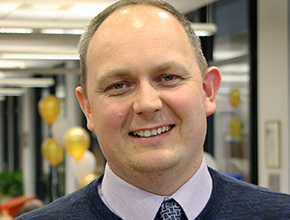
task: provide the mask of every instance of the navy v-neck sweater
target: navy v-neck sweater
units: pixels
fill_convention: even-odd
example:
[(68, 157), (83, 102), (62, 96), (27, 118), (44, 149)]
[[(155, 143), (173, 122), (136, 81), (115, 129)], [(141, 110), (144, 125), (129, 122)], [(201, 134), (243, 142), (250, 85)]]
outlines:
[[(290, 195), (276, 192), (231, 178), (216, 171), (209, 168), (210, 173), (213, 181), (213, 190), (209, 201), (206, 206), (196, 219), (197, 220), (270, 220), (279, 220), (290, 219)], [(58, 199), (44, 207), (28, 213), (16, 218), (18, 220), (32, 220), (36, 219), (47, 220), (97, 220), (120, 220), (102, 201), (98, 193), (97, 187), (103, 177), (103, 175), (88, 185), (68, 195)]]

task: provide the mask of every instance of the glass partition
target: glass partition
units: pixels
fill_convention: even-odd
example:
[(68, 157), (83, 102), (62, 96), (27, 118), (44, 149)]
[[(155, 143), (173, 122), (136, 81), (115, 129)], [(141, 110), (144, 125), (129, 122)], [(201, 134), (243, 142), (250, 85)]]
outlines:
[(227, 174), (239, 179), (250, 181), (250, 172), (251, 168), (250, 157), (251, 152), (250, 145), (250, 111), (250, 82), (249, 37), (249, 9), (247, 0), (221, 0), (214, 3), (214, 20), (218, 28), (218, 30), (214, 37), (213, 44), (213, 52), (211, 64), (220, 68), (222, 75), (222, 83), (217, 98), (217, 109), (214, 118), (214, 153), (219, 171)]

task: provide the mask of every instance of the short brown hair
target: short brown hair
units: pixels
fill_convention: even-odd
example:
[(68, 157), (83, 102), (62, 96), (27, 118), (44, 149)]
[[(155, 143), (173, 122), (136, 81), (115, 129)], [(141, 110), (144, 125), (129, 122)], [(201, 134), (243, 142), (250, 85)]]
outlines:
[(172, 14), (180, 23), (184, 28), (189, 38), (194, 49), (198, 64), (202, 74), (204, 73), (208, 66), (207, 62), (204, 56), (201, 48), (200, 39), (196, 35), (193, 30), (191, 26), (191, 22), (176, 9), (168, 3), (161, 0), (121, 0), (111, 5), (91, 20), (91, 21), (85, 29), (85, 33), (81, 36), (78, 48), (79, 48), (80, 60), (81, 75), (80, 84), (82, 88), (86, 91), (86, 77), (87, 71), (86, 67), (87, 51), (91, 40), (96, 31), (106, 18), (107, 18), (114, 12), (119, 9), (127, 6), (138, 5), (150, 5), (164, 10)]

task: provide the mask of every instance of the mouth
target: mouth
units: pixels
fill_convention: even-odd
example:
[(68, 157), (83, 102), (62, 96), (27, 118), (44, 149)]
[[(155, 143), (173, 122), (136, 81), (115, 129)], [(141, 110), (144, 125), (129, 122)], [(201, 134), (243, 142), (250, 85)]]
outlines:
[(131, 135), (135, 137), (144, 138), (146, 138), (159, 135), (166, 133), (172, 129), (175, 125), (167, 125), (169, 126), (164, 126), (150, 130), (142, 130), (130, 132), (129, 135)]

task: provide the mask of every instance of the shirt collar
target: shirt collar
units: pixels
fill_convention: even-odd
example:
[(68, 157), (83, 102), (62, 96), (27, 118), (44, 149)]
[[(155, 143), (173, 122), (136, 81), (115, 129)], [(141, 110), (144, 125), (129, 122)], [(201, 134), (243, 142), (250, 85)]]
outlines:
[(132, 220), (138, 219), (143, 220), (154, 219), (162, 202), (172, 198), (176, 200), (182, 207), (188, 219), (195, 219), (203, 209), (208, 201), (210, 197), (212, 189), (212, 180), (206, 165), (205, 160), (203, 160), (202, 164), (196, 174), (175, 193), (169, 197), (160, 196), (143, 190), (128, 183), (114, 174), (107, 164), (106, 167), (104, 177), (99, 189), (99, 194), (106, 205), (117, 215), (123, 219)]
[(195, 219), (199, 215), (206, 205), (210, 197), (212, 190), (212, 180), (207, 167), (204, 159), (199, 169), (191, 179), (186, 183), (174, 194), (170, 197), (172, 198), (179, 203), (179, 204), (183, 209), (188, 219)]

